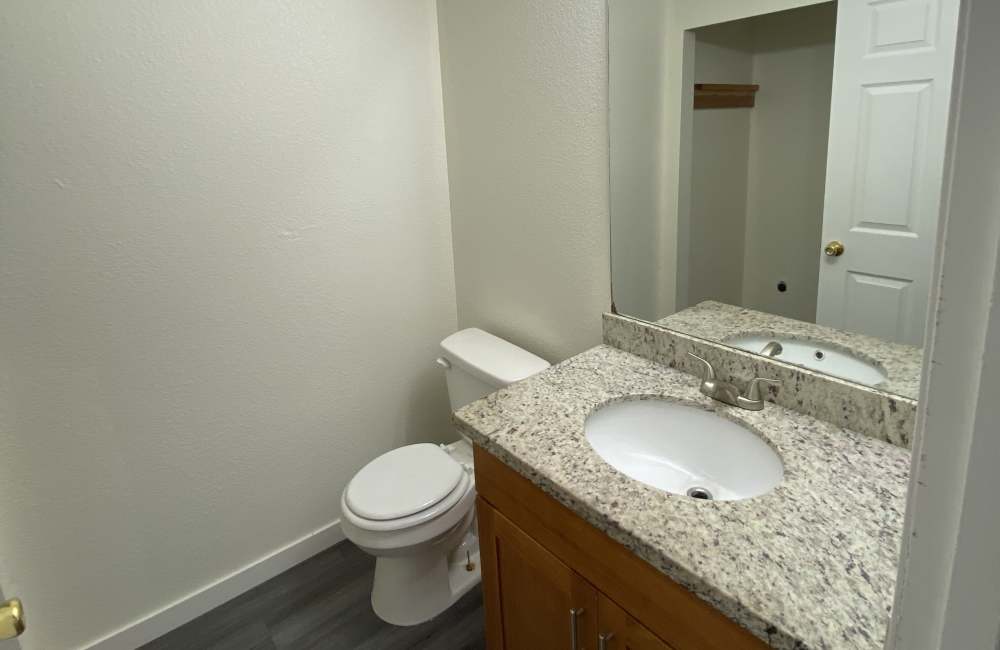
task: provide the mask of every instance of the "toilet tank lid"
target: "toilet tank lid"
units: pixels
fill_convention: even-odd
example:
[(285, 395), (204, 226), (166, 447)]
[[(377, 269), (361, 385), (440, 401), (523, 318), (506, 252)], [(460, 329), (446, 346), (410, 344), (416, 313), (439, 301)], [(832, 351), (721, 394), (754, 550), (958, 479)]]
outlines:
[(503, 339), (477, 328), (467, 328), (450, 335), (441, 342), (441, 347), (449, 361), (460, 366), (464, 370), (495, 386), (500, 387), (519, 381), (544, 370), (551, 366), (547, 361)]

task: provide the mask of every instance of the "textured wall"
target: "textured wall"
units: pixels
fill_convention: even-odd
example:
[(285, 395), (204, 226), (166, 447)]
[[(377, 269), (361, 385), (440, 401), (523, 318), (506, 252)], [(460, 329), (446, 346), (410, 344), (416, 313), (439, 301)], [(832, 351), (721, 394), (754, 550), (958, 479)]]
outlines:
[[(438, 343), (456, 324), (436, 14), (432, 0), (301, 1), (292, 3), (108, 1), (8, 0), (0, 17), (0, 423), (0, 584), (29, 603), (30, 627), (24, 650), (56, 650), (82, 645), (210, 582), (337, 518), (339, 494), (352, 473), (371, 457), (404, 441), (451, 436), (443, 380), (432, 363)], [(598, 309), (592, 308), (586, 325), (599, 332)]]
[(606, 14), (603, 0), (438, 0), (459, 325), (483, 327), (555, 362), (601, 341), (600, 313), (610, 306), (608, 190)]

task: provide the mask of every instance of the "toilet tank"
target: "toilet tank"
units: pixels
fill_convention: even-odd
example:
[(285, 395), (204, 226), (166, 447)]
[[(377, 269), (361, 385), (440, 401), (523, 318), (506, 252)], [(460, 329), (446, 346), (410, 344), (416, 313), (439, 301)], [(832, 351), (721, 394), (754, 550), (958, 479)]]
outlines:
[(550, 364), (543, 359), (509, 342), (477, 328), (468, 328), (452, 334), (441, 342), (442, 355), (437, 362), (446, 369), (446, 379), (452, 410), (456, 410), (507, 385), (526, 378), (548, 368)]

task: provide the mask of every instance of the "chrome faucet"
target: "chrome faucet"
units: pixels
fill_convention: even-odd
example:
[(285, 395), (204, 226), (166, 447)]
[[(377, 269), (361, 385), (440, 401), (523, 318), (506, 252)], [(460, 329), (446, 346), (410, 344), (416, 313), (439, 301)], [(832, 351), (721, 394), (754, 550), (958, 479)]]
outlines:
[(771, 357), (776, 357), (783, 352), (783, 346), (779, 342), (775, 341), (769, 341), (764, 347), (761, 351), (760, 354)]
[(717, 380), (714, 367), (705, 359), (690, 352), (687, 354), (703, 364), (705, 371), (700, 387), (700, 392), (708, 397), (732, 406), (755, 411), (761, 410), (766, 400), (761, 396), (760, 385), (766, 383), (780, 385), (781, 381), (772, 379), (756, 377), (749, 382), (745, 396), (733, 383)]

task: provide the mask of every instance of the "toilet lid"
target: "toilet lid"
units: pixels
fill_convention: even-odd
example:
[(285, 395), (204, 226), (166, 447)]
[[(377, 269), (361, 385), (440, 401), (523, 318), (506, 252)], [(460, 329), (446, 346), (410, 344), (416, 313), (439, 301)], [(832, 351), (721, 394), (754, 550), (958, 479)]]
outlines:
[(349, 484), (345, 492), (345, 500), (348, 507), (358, 516), (374, 520), (390, 520), (409, 516), (433, 506), (453, 491), (460, 481), (464, 471), (462, 466), (436, 445), (427, 443), (401, 447), (380, 456), (370, 462), (358, 472)]

